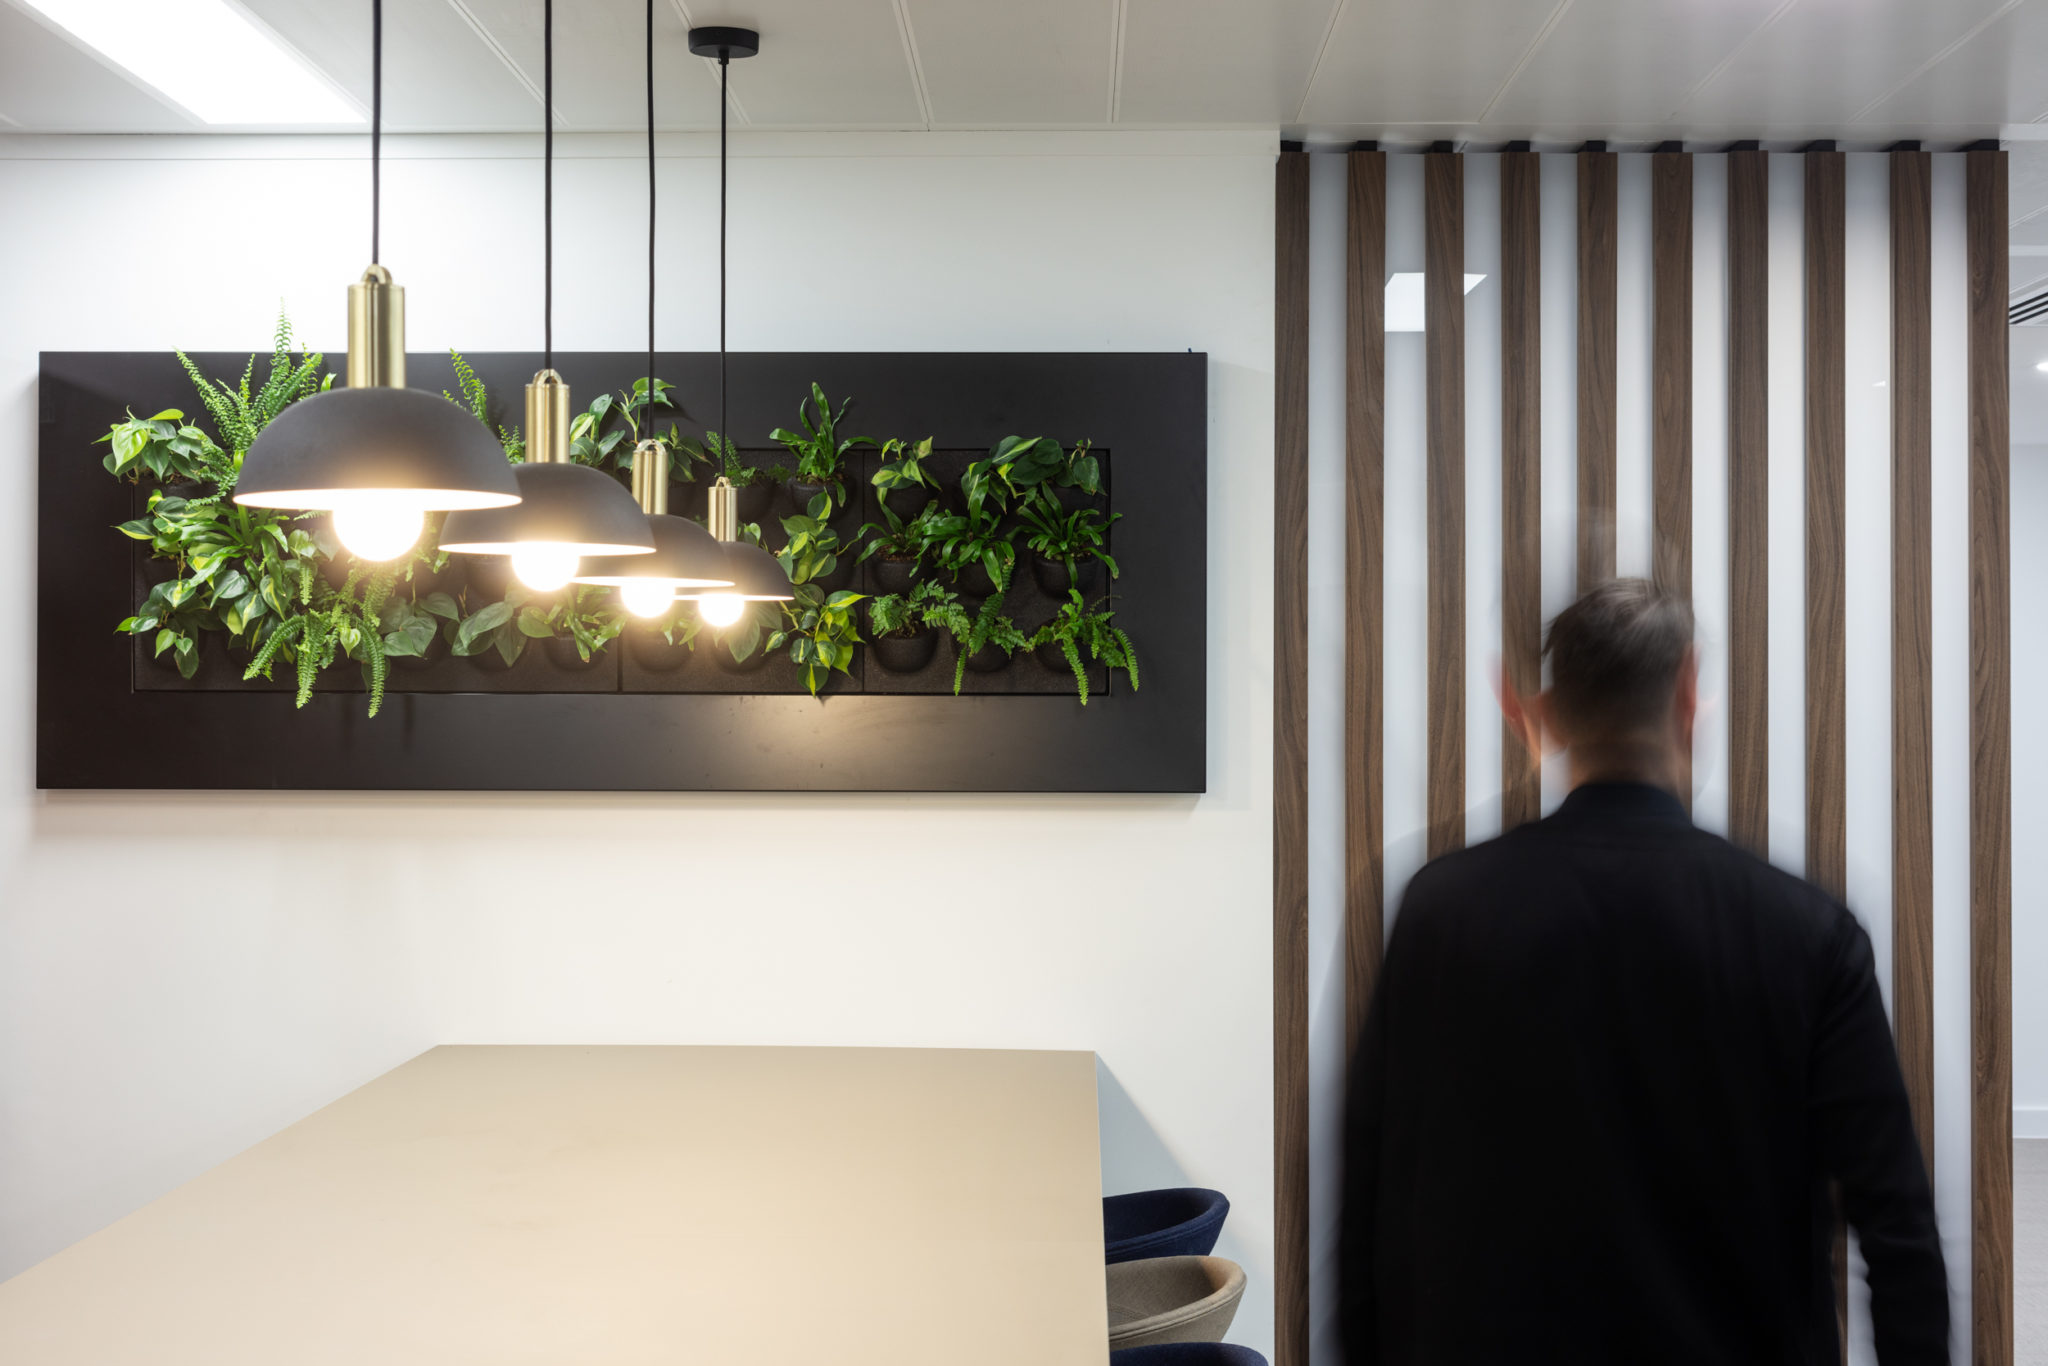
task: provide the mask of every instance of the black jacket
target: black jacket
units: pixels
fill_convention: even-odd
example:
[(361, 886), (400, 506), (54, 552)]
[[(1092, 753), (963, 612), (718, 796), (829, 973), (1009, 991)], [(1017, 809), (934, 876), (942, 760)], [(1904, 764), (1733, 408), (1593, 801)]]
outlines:
[(1347, 1130), (1341, 1268), (1341, 1322), (1352, 1366), (1462, 1366), (1466, 1363), (1812, 1364), (1839, 1360), (1831, 1278), (1832, 1179), (1867, 1262), (1878, 1355), (1884, 1366), (1948, 1362), (1948, 1294), (1929, 1187), (1865, 933), (1850, 912), (1823, 893), (1693, 826), (1674, 797), (1650, 786), (1604, 783), (1577, 788), (1554, 816), (1427, 865), (1408, 886), (1357, 1055)]

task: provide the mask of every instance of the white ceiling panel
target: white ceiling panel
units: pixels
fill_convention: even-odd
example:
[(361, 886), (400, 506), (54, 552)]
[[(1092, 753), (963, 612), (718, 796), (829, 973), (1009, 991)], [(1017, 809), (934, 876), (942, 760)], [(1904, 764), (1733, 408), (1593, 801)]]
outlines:
[(1473, 123), (1485, 111), (1556, 11), (1557, 5), (1533, 0), (1345, 0), (1299, 118), (1309, 125), (1343, 125)]
[(760, 0), (714, 8), (706, 0), (690, 0), (685, 9), (697, 24), (738, 24), (758, 29), (763, 44), (761, 55), (733, 64), (730, 86), (750, 125), (771, 127), (809, 127), (816, 126), (914, 128), (922, 126), (923, 115), (901, 27), (891, 0)]
[(1116, 5), (1110, 0), (900, 0), (909, 20), (936, 124), (953, 126), (1086, 124), (1107, 122), (1113, 70)]
[(1843, 125), (1903, 82), (1935, 54), (1966, 35), (2012, 0), (1797, 0), (1757, 42), (1747, 45), (1728, 66), (1677, 110), (1679, 117), (1728, 125), (1819, 124)]
[[(538, 101), (446, 0), (405, 0), (385, 7), (384, 113), (386, 129), (393, 131), (506, 131), (538, 127)], [(371, 97), (371, 8), (369, 0), (240, 0), (247, 9), (368, 109)]]
[(1625, 0), (1575, 0), (1493, 106), (1488, 122), (1542, 126), (1556, 122), (1624, 124), (1663, 121), (1686, 94), (1708, 76), (1783, 6), (1784, 0)]
[[(558, 129), (581, 131), (631, 131), (645, 128), (645, 7), (641, 0), (579, 0), (556, 6), (554, 81)], [(718, 121), (717, 83), (706, 78), (701, 60), (689, 53), (686, 27), (674, 8), (664, 1), (655, 8), (656, 121), (663, 128), (713, 126)], [(522, 74), (530, 92), (544, 86), (543, 7), (537, 0), (451, 0), (452, 5), (468, 12), (487, 37), (481, 46), (498, 48)], [(528, 104), (524, 115), (529, 125), (538, 128), (538, 104)]]
[(1132, 124), (1284, 124), (1293, 122), (1320, 43), (1339, 0), (1277, 0), (1264, 4), (1233, 3), (1229, 0), (1126, 0), (1117, 89), (1117, 121)]
[(82, 131), (187, 132), (204, 129), (198, 121), (174, 108), (27, 13), (0, 2), (0, 113), (13, 123), (36, 131)]
[(2048, 2), (2029, 0), (1988, 24), (1870, 111), (1870, 119), (1887, 122), (2031, 122), (2048, 110), (2048, 68), (2042, 57), (2048, 50)]

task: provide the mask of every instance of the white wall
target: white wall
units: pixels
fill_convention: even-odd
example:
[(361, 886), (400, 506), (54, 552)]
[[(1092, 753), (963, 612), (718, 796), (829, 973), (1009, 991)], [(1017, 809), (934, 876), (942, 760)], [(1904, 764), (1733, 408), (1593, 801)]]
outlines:
[[(1233, 1338), (1271, 1347), (1270, 878), (1272, 136), (1237, 134), (741, 136), (733, 172), (731, 333), (734, 349), (1205, 350), (1210, 360), (1209, 793), (1201, 798), (193, 794), (39, 794), (32, 789), (34, 501), (1, 502), (0, 696), (0, 1276), (16, 1272), (430, 1045), (441, 1042), (715, 1042), (1047, 1047), (1097, 1050), (1103, 1063), (1104, 1182), (1110, 1190), (1189, 1182), (1226, 1190), (1235, 1208), (1222, 1247), (1252, 1278)], [(0, 469), (20, 494), (34, 486), (38, 350), (264, 349), (280, 298), (312, 342), (341, 351), (343, 290), (365, 263), (367, 227), (359, 140), (0, 140)], [(408, 290), (412, 348), (527, 349), (539, 345), (539, 178), (531, 139), (400, 139), (385, 173), (385, 260)], [(558, 139), (556, 344), (564, 350), (634, 348), (643, 337), (642, 164), (633, 139)], [(701, 138), (663, 144), (662, 345), (715, 346), (715, 167)], [(821, 869), (837, 890), (811, 900)]]
[(2048, 993), (2040, 989), (2048, 980), (2048, 841), (2048, 721), (2039, 700), (2043, 680), (2048, 677), (2048, 530), (2048, 445), (2016, 443), (2012, 446), (2013, 718), (2013, 822), (2014, 844), (2012, 945), (2014, 1091), (2017, 1137), (2048, 1138)]

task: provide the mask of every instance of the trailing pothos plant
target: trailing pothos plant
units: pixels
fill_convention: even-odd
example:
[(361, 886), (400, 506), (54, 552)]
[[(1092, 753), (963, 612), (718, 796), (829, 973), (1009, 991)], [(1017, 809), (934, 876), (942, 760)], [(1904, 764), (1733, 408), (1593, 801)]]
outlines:
[(852, 607), (868, 595), (845, 590), (829, 591), (819, 582), (837, 571), (841, 546), (837, 535), (826, 521), (832, 507), (830, 494), (822, 492), (811, 497), (805, 513), (782, 520), (788, 543), (775, 557), (791, 581), (794, 598), (782, 606), (786, 624), (769, 636), (766, 647), (772, 650), (788, 646), (790, 660), (797, 665), (808, 692), (816, 696), (835, 669), (849, 674), (855, 645), (861, 643)]
[(925, 467), (933, 448), (933, 439), (929, 436), (913, 445), (899, 438), (890, 438), (884, 442), (880, 452), (880, 463), (870, 483), (885, 497), (890, 493), (921, 488), (933, 494), (938, 492), (937, 478)]
[[(652, 399), (649, 395), (649, 378), (641, 377), (619, 392), (599, 394), (584, 412), (571, 419), (570, 452), (573, 462), (604, 468), (626, 468), (639, 441), (645, 439), (662, 439), (674, 450), (684, 448), (679, 427), (672, 419), (665, 432), (660, 428), (654, 408), (674, 408), (668, 396), (673, 384), (654, 378)], [(694, 443), (672, 470), (672, 476), (686, 481), (695, 480), (694, 465), (703, 459), (701, 451)]]
[(154, 653), (170, 660), (186, 679), (197, 674), (201, 632), (218, 631), (250, 658), (244, 677), (268, 676), (280, 659), (291, 664), (298, 678), (298, 705), (305, 705), (318, 672), (344, 655), (361, 664), (372, 716), (381, 706), (384, 676), (380, 607), (400, 575), (410, 575), (414, 560), (368, 572), (353, 568), (337, 585), (321, 568), (339, 553), (318, 519), (283, 510), (244, 507), (229, 501), (246, 451), (269, 422), (293, 402), (332, 385), (319, 352), (294, 354), (289, 320), (280, 315), (267, 375), (260, 387), (254, 383), (257, 358), (252, 355), (238, 383), (208, 379), (186, 353), (177, 353), (213, 424), (212, 433), (174, 408), (114, 425), (104, 440), (112, 447), (104, 463), (117, 478), (153, 481), (141, 515), (118, 528), (171, 568), (116, 630), (153, 638)]
[(451, 652), (464, 658), (495, 650), (507, 667), (518, 662), (529, 639), (569, 638), (585, 662), (619, 634), (625, 622), (608, 589), (576, 584), (553, 594), (540, 594), (513, 582), (498, 601), (484, 604), (446, 626)]
[(1052, 646), (1061, 652), (1073, 673), (1082, 706), (1087, 704), (1089, 694), (1087, 672), (1081, 656), (1084, 649), (1090, 661), (1105, 665), (1111, 673), (1123, 670), (1133, 690), (1139, 688), (1139, 672), (1135, 651), (1127, 634), (1112, 621), (1116, 613), (1102, 609), (1107, 598), (1090, 608), (1078, 590), (1073, 590), (1054, 618), (1037, 629), (1025, 643), (1030, 649)]
[(867, 437), (841, 437), (838, 429), (853, 401), (850, 397), (833, 411), (820, 385), (812, 383), (810, 396), (799, 404), (799, 432), (779, 427), (772, 430), (769, 437), (783, 445), (798, 461), (791, 478), (796, 482), (823, 486), (832, 496), (831, 506), (841, 506), (845, 503), (844, 469), (848, 455), (856, 448), (877, 444)]

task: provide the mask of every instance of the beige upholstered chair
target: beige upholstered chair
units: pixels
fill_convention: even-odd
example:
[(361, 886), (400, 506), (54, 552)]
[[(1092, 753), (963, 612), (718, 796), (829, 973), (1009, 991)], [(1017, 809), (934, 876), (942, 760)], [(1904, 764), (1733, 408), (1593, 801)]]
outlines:
[(1242, 1268), (1227, 1259), (1204, 1256), (1176, 1256), (1117, 1263), (1106, 1268), (1109, 1337), (1112, 1350), (1161, 1343), (1219, 1341), (1230, 1326), (1247, 1281)]

